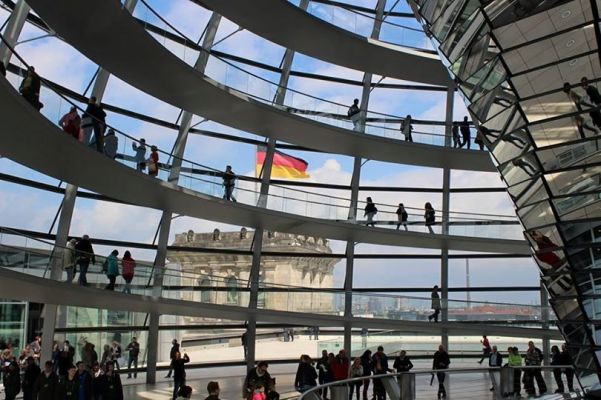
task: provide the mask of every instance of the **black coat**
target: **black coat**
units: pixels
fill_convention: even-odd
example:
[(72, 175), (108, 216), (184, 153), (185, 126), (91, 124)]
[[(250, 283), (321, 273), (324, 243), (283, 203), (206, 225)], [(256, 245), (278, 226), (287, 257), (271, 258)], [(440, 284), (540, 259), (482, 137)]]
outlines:
[(24, 392), (33, 393), (36, 381), (42, 371), (40, 369), (35, 363), (27, 366), (23, 375), (23, 379), (22, 386)]
[(10, 396), (13, 397), (20, 393), (21, 388), (21, 384), (20, 377), (18, 370), (11, 373), (5, 372), (3, 376), (3, 382), (5, 389), (5, 393), (8, 398)]
[(123, 400), (123, 390), (121, 381), (119, 375), (115, 371), (111, 376), (105, 375), (101, 375), (99, 383), (101, 387), (103, 400)]
[(317, 373), (313, 367), (309, 364), (305, 362), (300, 362), (298, 366), (297, 372), (296, 374), (294, 386), (296, 387), (309, 386), (317, 386)]
[(43, 373), (40, 374), (35, 382), (34, 397), (37, 400), (56, 400), (58, 391), (59, 383), (58, 376), (53, 372), (48, 375), (48, 377)]
[(189, 362), (190, 360), (188, 356), (184, 354), (183, 358), (173, 360), (172, 362), (173, 374), (174, 381), (180, 381), (185, 380), (186, 375), (185, 368), (185, 364)]
[(393, 367), (397, 372), (405, 372), (410, 371), (413, 367), (413, 365), (410, 359), (406, 355), (403, 359), (399, 356), (397, 356), (394, 362)]
[(319, 377), (321, 380), (325, 380), (327, 383), (329, 376), (329, 361), (327, 356), (323, 357), (317, 362), (316, 367), (319, 372)]
[(173, 360), (175, 359), (177, 351), (179, 353), (180, 345), (176, 343), (176, 344), (173, 345), (170, 351), (170, 359)]
[(502, 355), (498, 352), (496, 354), (496, 364), (493, 365), (493, 359), (492, 357), (494, 353), (491, 353), (489, 356), (489, 366), (494, 367), (501, 367), (503, 364), (503, 359)]
[(432, 369), (447, 369), (450, 364), (450, 359), (448, 353), (445, 351), (437, 351), (434, 355)]

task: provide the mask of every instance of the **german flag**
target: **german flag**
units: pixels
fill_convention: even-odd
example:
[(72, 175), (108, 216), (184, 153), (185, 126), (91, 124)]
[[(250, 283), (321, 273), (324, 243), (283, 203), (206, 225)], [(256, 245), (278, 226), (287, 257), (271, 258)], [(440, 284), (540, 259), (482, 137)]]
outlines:
[[(310, 178), (310, 175), (306, 172), (308, 165), (308, 163), (302, 159), (291, 156), (276, 150), (274, 156), (271, 174), (271, 178), (300, 179)], [(256, 177), (260, 176), (266, 155), (266, 149), (264, 148), (257, 148), (256, 159)]]

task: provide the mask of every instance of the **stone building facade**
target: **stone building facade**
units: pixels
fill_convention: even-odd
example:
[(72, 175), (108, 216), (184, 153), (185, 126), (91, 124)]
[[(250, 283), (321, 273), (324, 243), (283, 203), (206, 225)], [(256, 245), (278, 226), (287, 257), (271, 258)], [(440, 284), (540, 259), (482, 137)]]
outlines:
[[(283, 233), (265, 232), (263, 240), (263, 252), (299, 253), (298, 256), (283, 256), (263, 255), (261, 259), (260, 280), (259, 286), (267, 291), (259, 294), (258, 303), (260, 308), (289, 311), (328, 313), (335, 313), (333, 293), (301, 293), (294, 289), (311, 288), (332, 288), (334, 266), (341, 259), (330, 257), (319, 258), (303, 256), (302, 253), (327, 255), (333, 253), (326, 239)], [(211, 233), (196, 233), (190, 230), (186, 233), (176, 234), (175, 240), (167, 254), (168, 263), (180, 265), (182, 273), (181, 284), (185, 286), (194, 286), (196, 290), (182, 292), (183, 299), (209, 303), (248, 306), (249, 294), (247, 288), (252, 259), (252, 255), (228, 254), (226, 250), (250, 250), (255, 232), (243, 228), (237, 232), (220, 232), (217, 228)], [(196, 249), (211, 249), (203, 252)]]

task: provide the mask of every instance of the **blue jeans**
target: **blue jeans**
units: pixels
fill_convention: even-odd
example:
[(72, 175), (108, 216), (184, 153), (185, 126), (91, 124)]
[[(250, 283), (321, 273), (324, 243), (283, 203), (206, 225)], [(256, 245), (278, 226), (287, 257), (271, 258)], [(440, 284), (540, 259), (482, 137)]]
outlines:
[(79, 268), (80, 273), (79, 280), (79, 284), (82, 285), (87, 285), (87, 277), (86, 277), (89, 266), (90, 261), (89, 260), (81, 259), (83, 260), (78, 260), (77, 265)]

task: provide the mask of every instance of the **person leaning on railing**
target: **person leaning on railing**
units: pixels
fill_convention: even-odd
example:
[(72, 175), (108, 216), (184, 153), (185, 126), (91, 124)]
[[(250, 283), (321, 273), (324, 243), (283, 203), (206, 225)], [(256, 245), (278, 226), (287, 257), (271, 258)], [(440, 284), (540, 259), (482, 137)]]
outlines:
[(522, 375), (520, 367), (522, 366), (522, 358), (517, 347), (508, 347), (508, 362), (506, 365), (510, 367), (514, 367), (513, 370), (514, 379), (513, 386), (513, 392), (507, 394), (520, 396), (521, 388), (521, 375)]

